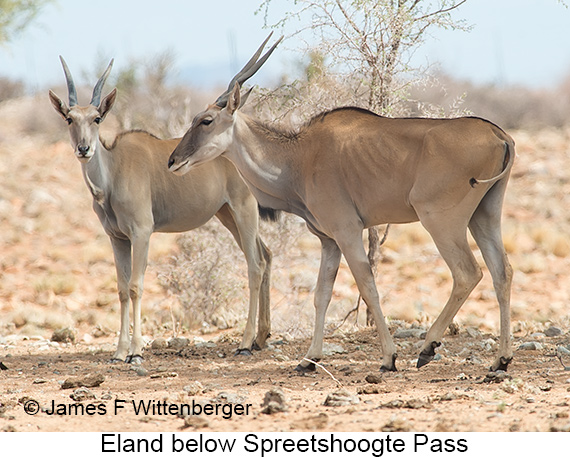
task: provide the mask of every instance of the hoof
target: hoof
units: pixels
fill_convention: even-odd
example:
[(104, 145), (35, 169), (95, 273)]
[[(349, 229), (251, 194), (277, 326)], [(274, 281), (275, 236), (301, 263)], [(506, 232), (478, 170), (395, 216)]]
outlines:
[(251, 349), (254, 350), (261, 350), (266, 346), (266, 342), (271, 336), (270, 332), (264, 337), (262, 337), (258, 335), (254, 341)]
[(0, 362), (0, 370), (8, 370), (8, 368), (4, 363)]
[(109, 360), (110, 365), (111, 364), (124, 363), (125, 361), (125, 360), (118, 358), (114, 357)]
[(126, 357), (125, 363), (126, 363), (134, 365), (141, 365), (143, 361), (143, 359), (142, 355), (130, 355)]
[(397, 371), (396, 365), (395, 361), (396, 363), (397, 354), (394, 354), (392, 357), (392, 361), (390, 366), (382, 365), (380, 369), (381, 374), (382, 373), (389, 372), (393, 372)]
[(421, 352), (418, 358), (417, 365), (418, 369), (432, 361), (435, 355), (435, 348), (439, 347), (442, 344), (439, 342), (432, 342), (430, 346), (426, 349)]
[(234, 356), (244, 356), (249, 357), (253, 355), (250, 349), (246, 348), (240, 348), (242, 349), (237, 349), (235, 353), (234, 352)]
[(496, 369), (494, 365), (490, 367), (490, 371), (494, 372), (497, 371), (507, 371), (508, 366), (511, 361), (512, 361), (512, 357), (500, 357), (498, 361)]
[(315, 372), (316, 368), (316, 365), (312, 362), (307, 365), (308, 366), (303, 366), (302, 364), (298, 364), (296, 368), (294, 370), (299, 373), (310, 373)]

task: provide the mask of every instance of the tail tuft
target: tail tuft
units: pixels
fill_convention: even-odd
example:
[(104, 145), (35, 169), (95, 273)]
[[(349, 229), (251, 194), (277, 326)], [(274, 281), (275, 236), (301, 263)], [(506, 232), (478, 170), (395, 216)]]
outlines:
[(267, 221), (276, 222), (278, 221), (280, 217), (281, 211), (270, 208), (264, 207), (258, 204), (258, 208), (259, 214), (262, 219)]
[(511, 150), (512, 146), (511, 144), (505, 141), (504, 145), (505, 147), (505, 154), (503, 164), (503, 171), (498, 175), (488, 179), (477, 179), (473, 177), (469, 180), (471, 187), (475, 188), (478, 184), (482, 183), (487, 184), (492, 184), (498, 181), (506, 176), (509, 172), (513, 165), (515, 156), (514, 150)]

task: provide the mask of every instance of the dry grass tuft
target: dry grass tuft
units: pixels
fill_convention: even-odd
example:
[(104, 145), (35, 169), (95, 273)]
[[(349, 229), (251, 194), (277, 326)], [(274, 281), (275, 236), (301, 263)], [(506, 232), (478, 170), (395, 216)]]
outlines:
[(75, 276), (70, 274), (65, 273), (63, 274), (47, 274), (46, 276), (36, 279), (33, 284), (34, 290), (39, 294), (43, 292), (53, 293), (56, 295), (68, 295), (74, 292), (77, 287), (77, 280)]

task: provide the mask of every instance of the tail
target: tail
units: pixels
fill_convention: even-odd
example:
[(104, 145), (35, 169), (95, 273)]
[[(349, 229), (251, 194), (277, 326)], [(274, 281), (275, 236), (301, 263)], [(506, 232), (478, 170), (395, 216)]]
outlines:
[(479, 180), (473, 177), (469, 180), (471, 187), (475, 188), (477, 185), (482, 184), (494, 183), (505, 177), (510, 171), (514, 163), (515, 154), (511, 143), (505, 140), (505, 150), (504, 167), (502, 172), (498, 175), (489, 179)]
[(258, 209), (260, 217), (264, 220), (273, 222), (277, 222), (279, 219), (281, 212), (281, 211), (270, 208), (264, 207), (258, 204)]

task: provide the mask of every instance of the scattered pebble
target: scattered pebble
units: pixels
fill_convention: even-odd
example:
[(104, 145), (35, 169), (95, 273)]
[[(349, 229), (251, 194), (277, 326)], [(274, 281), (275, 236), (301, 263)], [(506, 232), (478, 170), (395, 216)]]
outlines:
[(356, 396), (351, 394), (347, 391), (343, 389), (340, 389), (328, 395), (325, 400), (324, 405), (327, 406), (337, 407), (338, 406), (346, 406), (359, 403), (359, 398)]
[(433, 397), (429, 400), (432, 402), (441, 402), (452, 401), (456, 400), (461, 397), (460, 396), (453, 392), (445, 392), (447, 393), (434, 397)]
[(407, 432), (411, 431), (411, 427), (408, 421), (405, 419), (397, 417), (393, 417), (380, 429), (384, 432)]
[(505, 392), (511, 394), (521, 390), (524, 386), (521, 380), (507, 380), (506, 381), (500, 384), (499, 388)]
[[(217, 347), (217, 344), (215, 342), (209, 341), (197, 341), (196, 343), (195, 341), (195, 346), (199, 348), (213, 348)], [(196, 342), (196, 337), (195, 340)]]
[(384, 385), (380, 386), (376, 384), (367, 384), (365, 385), (357, 388), (357, 394), (370, 395), (384, 393), (388, 393), (389, 389)]
[(512, 378), (507, 372), (500, 370), (499, 371), (493, 372), (488, 372), (485, 378), (480, 382), (487, 383), (500, 383), (506, 380), (510, 380)]
[(276, 354), (274, 357), (275, 360), (279, 362), (283, 362), (290, 361), (290, 358), (287, 356), (283, 354)]
[(150, 376), (151, 379), (164, 378), (174, 378), (178, 376), (178, 373), (174, 372), (170, 372), (164, 371), (165, 372), (160, 372), (152, 374)]
[(151, 349), (153, 350), (157, 350), (164, 349), (168, 347), (168, 342), (165, 338), (161, 337), (157, 337), (159, 338), (155, 338), (151, 344)]
[(377, 384), (385, 382), (382, 376), (383, 375), (372, 373), (370, 374), (368, 374), (365, 378), (366, 382), (370, 384)]
[(195, 396), (203, 392), (203, 385), (198, 381), (192, 381), (191, 383), (183, 387), (183, 390), (188, 393), (186, 394), (189, 396)]
[(84, 376), (76, 377), (66, 379), (62, 385), (62, 389), (68, 389), (82, 387), (97, 387), (105, 381), (105, 376), (100, 373), (95, 373)]
[(418, 328), (414, 329), (399, 329), (395, 331), (393, 337), (396, 338), (425, 338), (426, 332), (427, 334), (426, 330), (422, 329), (416, 329)]
[(143, 376), (148, 376), (149, 373), (147, 369), (146, 369), (140, 365), (132, 365), (131, 368), (131, 370), (135, 372), (138, 376), (145, 377)]
[(285, 395), (281, 388), (276, 387), (265, 393), (263, 402), (261, 406), (262, 408), (261, 412), (265, 414), (274, 414), (287, 411), (289, 409), (286, 403)]
[(408, 409), (427, 409), (431, 408), (431, 404), (429, 402), (419, 399), (411, 399), (407, 400), (397, 399), (380, 405), (384, 408), (390, 408), (399, 409), (403, 408)]
[(554, 424), (550, 426), (550, 431), (553, 432), (570, 432), (570, 421), (569, 423), (562, 425), (554, 425)]
[(184, 426), (181, 428), (186, 428), (191, 427), (196, 429), (209, 427), (209, 421), (204, 418), (200, 416), (193, 415), (189, 415), (185, 417), (184, 418)]
[(538, 342), (526, 342), (519, 345), (518, 350), (542, 350), (543, 348), (542, 344)]
[(50, 340), (54, 342), (69, 343), (75, 343), (75, 331), (70, 328), (64, 328), (60, 329), (54, 331)]
[(451, 335), (458, 335), (460, 332), (460, 327), (457, 323), (453, 321), (448, 327), (448, 330)]
[(495, 340), (491, 338), (489, 338), (482, 342), (482, 346), (486, 351), (490, 351), (494, 350), (497, 344)]
[(323, 343), (323, 350), (322, 352), (323, 356), (331, 356), (335, 354), (339, 354), (346, 353), (346, 349), (339, 344), (333, 343)]
[(96, 396), (91, 390), (86, 387), (80, 387), (75, 390), (71, 395), (70, 393), (70, 398), (77, 402), (83, 402), (81, 401), (96, 399)]
[(168, 340), (168, 347), (172, 349), (178, 349), (176, 350), (182, 349), (188, 346), (190, 341), (186, 338), (182, 337), (176, 337)]
[(247, 398), (245, 395), (239, 395), (234, 393), (226, 392), (220, 392), (216, 397), (216, 398), (212, 400), (212, 403), (222, 403), (239, 404), (243, 404)]
[(552, 326), (545, 330), (544, 334), (548, 337), (553, 337), (562, 335), (562, 333), (563, 333), (561, 329), (557, 327)]
[(481, 336), (481, 332), (477, 329), (473, 327), (467, 327), (466, 329), (466, 333), (472, 338), (480, 338)]

